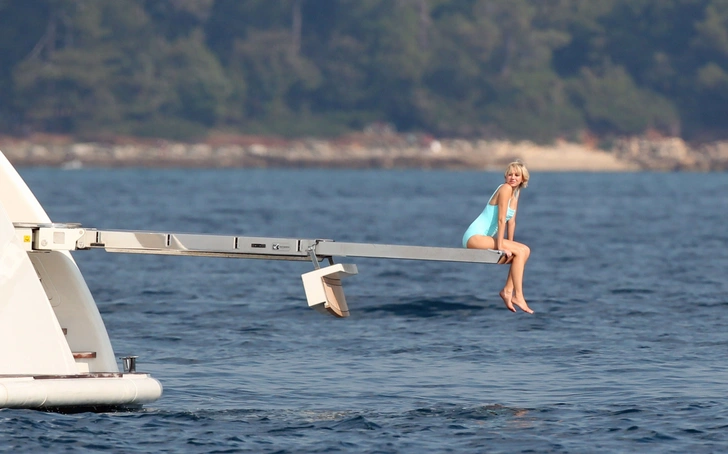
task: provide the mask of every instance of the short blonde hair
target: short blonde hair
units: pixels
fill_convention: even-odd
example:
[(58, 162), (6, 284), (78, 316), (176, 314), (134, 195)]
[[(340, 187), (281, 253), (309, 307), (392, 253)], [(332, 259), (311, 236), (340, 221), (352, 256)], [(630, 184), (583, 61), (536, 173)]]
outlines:
[(528, 184), (530, 177), (529, 171), (523, 163), (519, 161), (515, 161), (508, 164), (504, 173), (504, 176), (507, 176), (509, 172), (513, 169), (520, 173), (521, 173), (523, 182), (519, 185), (519, 189), (526, 188)]

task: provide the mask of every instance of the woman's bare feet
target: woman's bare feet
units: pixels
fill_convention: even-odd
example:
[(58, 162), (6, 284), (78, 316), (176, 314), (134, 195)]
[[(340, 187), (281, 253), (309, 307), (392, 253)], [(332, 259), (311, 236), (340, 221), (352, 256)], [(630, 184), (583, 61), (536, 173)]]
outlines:
[(525, 300), (517, 298), (514, 294), (510, 299), (511, 307), (508, 308), (512, 310), (515, 312), (515, 309), (513, 309), (513, 305), (515, 305), (525, 312), (531, 314), (535, 313), (534, 312), (534, 311), (530, 309)]
[(512, 300), (512, 290), (508, 291), (504, 289), (502, 290), (501, 290), (499, 294), (503, 300), (505, 304), (505, 305), (510, 311), (515, 312), (517, 312), (516, 311), (511, 302)]

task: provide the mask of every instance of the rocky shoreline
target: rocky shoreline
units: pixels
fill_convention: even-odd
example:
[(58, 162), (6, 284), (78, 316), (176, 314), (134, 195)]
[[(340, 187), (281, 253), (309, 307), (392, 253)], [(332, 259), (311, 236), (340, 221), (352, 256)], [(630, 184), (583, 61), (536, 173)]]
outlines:
[(715, 142), (693, 147), (678, 138), (627, 138), (614, 141), (609, 150), (601, 150), (585, 144), (562, 142), (546, 146), (527, 142), (451, 139), (436, 140), (427, 136), (393, 134), (375, 135), (361, 134), (330, 140), (308, 139), (285, 140), (267, 137), (236, 136), (212, 138), (204, 143), (181, 143), (158, 140), (119, 139), (101, 142), (77, 142), (65, 137), (0, 138), (0, 149), (13, 164), (19, 166), (46, 166), (72, 168), (89, 167), (156, 167), (221, 168), (225, 167), (336, 168), (400, 168), (492, 170), (501, 168), (509, 162), (519, 158), (534, 171), (637, 171), (644, 170), (667, 171), (728, 171), (728, 142)]

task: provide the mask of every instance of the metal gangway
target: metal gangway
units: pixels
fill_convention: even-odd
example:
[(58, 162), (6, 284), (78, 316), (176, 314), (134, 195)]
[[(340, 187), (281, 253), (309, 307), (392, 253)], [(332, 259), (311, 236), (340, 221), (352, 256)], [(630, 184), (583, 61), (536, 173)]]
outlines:
[[(27, 252), (74, 251), (101, 249), (116, 253), (152, 254), (275, 260), (308, 261), (313, 262), (314, 270), (302, 275), (303, 285), (309, 306), (318, 311), (340, 317), (347, 317), (349, 312), (341, 282), (343, 278), (358, 274), (357, 266), (353, 264), (334, 263), (334, 257), (352, 257), (480, 263), (491, 264), (502, 263), (505, 257), (503, 251), (440, 247), (364, 243), (338, 242), (328, 239), (275, 238), (185, 233), (171, 233), (144, 231), (104, 230), (83, 227), (79, 224), (59, 223), (36, 224), (32, 223), (14, 223), (16, 234)], [(320, 262), (328, 260), (328, 266), (321, 267)]]

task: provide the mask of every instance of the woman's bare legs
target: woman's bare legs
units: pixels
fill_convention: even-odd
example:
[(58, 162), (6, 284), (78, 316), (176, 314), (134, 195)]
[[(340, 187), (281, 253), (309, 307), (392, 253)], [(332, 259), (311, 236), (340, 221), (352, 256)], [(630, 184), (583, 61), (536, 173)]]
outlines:
[[(514, 287), (512, 278), (510, 272), (510, 268), (509, 271), (506, 282), (505, 286), (499, 293), (505, 304), (508, 309), (515, 312), (511, 301), (513, 294), (513, 289)], [(510, 261), (512, 262), (512, 256)]]
[(512, 282), (513, 288), (513, 294), (511, 299), (511, 303), (517, 306), (527, 313), (534, 313), (528, 306), (523, 294), (523, 276), (526, 262), (530, 256), (530, 248), (524, 244), (511, 241), (512, 245), (508, 245), (508, 240), (503, 240), (506, 241), (504, 247), (512, 251), (514, 256), (509, 273), (509, 278)]
[[(534, 313), (527, 304), (523, 294), (523, 277), (525, 265), (530, 255), (530, 248), (524, 244), (505, 239), (503, 241), (503, 247), (513, 254), (511, 265), (504, 288), (501, 290), (500, 295), (508, 309), (515, 312), (514, 304), (527, 313)], [(495, 249), (495, 239), (491, 237), (483, 235), (474, 235), (467, 241), (467, 248), (484, 249)]]

